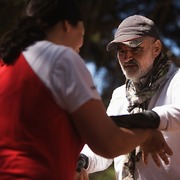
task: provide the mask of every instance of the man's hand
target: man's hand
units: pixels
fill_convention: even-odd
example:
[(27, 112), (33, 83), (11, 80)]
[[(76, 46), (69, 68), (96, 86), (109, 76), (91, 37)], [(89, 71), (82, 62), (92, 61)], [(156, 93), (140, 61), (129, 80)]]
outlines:
[(86, 170), (84, 168), (80, 171), (82, 172), (76, 172), (74, 180), (89, 180), (88, 174)]
[(151, 154), (152, 157), (157, 166), (159, 167), (161, 166), (160, 159), (161, 158), (164, 162), (165, 164), (169, 164), (168, 155), (172, 155), (173, 153), (171, 149), (168, 145), (164, 139), (164, 138), (161, 132), (157, 130), (152, 130), (152, 136), (147, 139), (141, 146), (142, 150), (142, 159), (145, 164), (149, 163), (147, 161), (148, 154)]

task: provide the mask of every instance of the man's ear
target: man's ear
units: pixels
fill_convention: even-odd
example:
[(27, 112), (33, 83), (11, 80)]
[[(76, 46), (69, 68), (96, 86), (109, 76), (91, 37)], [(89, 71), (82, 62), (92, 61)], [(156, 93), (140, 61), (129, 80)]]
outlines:
[(154, 43), (154, 54), (156, 58), (160, 53), (162, 49), (162, 44), (160, 40), (156, 40)]
[(70, 32), (71, 26), (67, 20), (64, 20), (63, 23), (63, 25), (65, 32)]

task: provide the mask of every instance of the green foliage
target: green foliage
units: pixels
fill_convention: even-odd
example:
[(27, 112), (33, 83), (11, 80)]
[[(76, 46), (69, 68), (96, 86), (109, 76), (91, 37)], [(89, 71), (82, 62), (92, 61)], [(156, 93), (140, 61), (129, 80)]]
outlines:
[(89, 180), (115, 180), (116, 178), (115, 179), (115, 174), (113, 165), (112, 164), (109, 168), (104, 171), (95, 173), (90, 175), (89, 178)]

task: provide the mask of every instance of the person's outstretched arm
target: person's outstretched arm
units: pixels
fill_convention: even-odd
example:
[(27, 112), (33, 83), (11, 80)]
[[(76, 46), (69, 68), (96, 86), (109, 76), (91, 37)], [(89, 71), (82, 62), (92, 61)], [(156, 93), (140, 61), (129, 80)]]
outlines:
[[(79, 134), (84, 141), (84, 142), (88, 144), (91, 149), (97, 154), (107, 158), (113, 158), (113, 157), (127, 153), (134, 149), (137, 146), (147, 141), (151, 141), (151, 146), (154, 148), (148, 149), (149, 153), (158, 153), (163, 151), (165, 154), (169, 154), (171, 150), (165, 141), (164, 138), (159, 135), (160, 132), (156, 130), (146, 129), (134, 129), (118, 128), (112, 120), (107, 116), (105, 107), (102, 102), (103, 101), (91, 99), (81, 106), (76, 111), (71, 114), (74, 124)], [(132, 118), (130, 114), (128, 118)], [(156, 137), (158, 138), (153, 138)]]

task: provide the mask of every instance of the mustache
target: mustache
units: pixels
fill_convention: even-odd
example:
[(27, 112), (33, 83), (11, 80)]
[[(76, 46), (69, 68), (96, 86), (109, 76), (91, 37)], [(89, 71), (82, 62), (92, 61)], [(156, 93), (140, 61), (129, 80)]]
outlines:
[(128, 62), (124, 62), (124, 65), (125, 67), (131, 65), (138, 65), (137, 61), (134, 59), (129, 60)]

